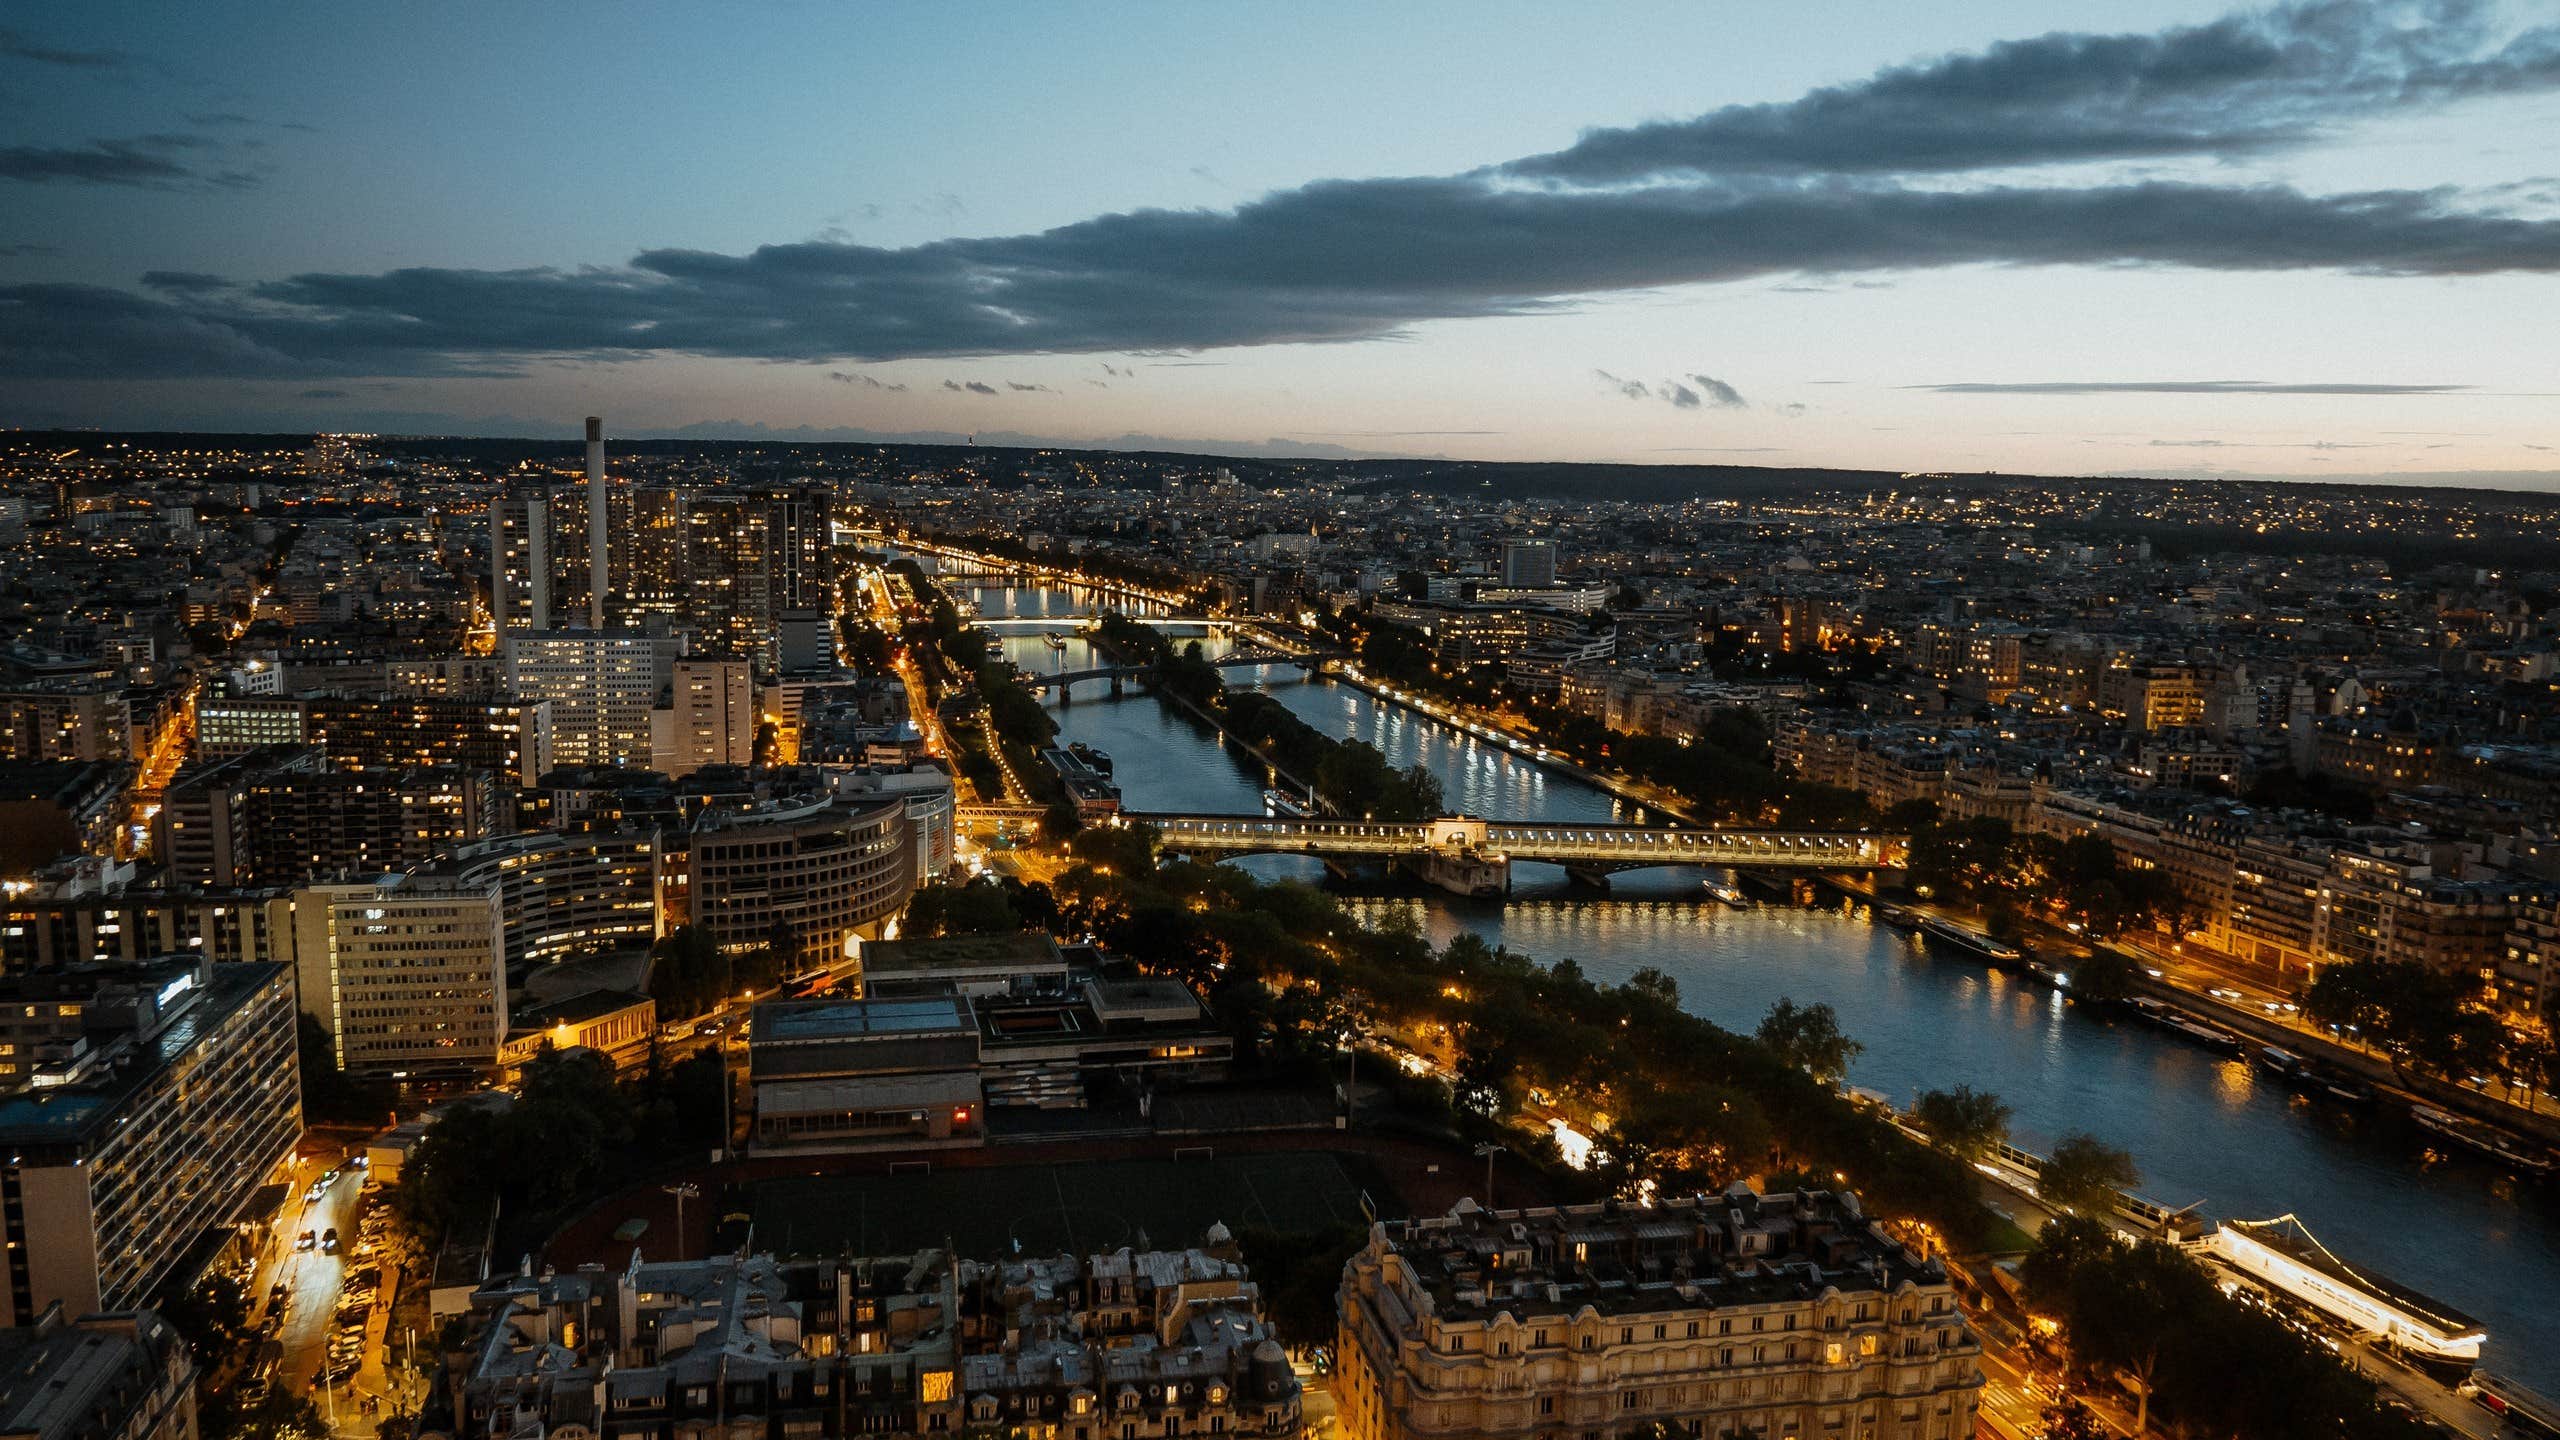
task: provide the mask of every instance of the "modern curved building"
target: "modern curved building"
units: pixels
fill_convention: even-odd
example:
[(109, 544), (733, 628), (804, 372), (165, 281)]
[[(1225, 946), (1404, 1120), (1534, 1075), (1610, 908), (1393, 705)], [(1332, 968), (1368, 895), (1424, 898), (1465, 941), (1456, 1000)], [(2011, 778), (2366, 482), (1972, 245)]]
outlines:
[(656, 826), (635, 824), (576, 831), (536, 830), (501, 836), (451, 850), (440, 857), (432, 871), (472, 886), (496, 885), (500, 890), (508, 974), (600, 948), (645, 947), (659, 936), (658, 905), (663, 845)]
[(695, 825), (683, 863), (682, 882), (668, 888), (681, 896), (685, 916), (666, 915), (668, 929), (686, 921), (706, 928), (720, 949), (736, 954), (774, 943), (782, 952), (785, 977), (847, 966), (857, 939), (878, 938), (904, 907), (917, 884), (906, 798), (852, 799), (829, 795), (745, 809), (707, 811)]

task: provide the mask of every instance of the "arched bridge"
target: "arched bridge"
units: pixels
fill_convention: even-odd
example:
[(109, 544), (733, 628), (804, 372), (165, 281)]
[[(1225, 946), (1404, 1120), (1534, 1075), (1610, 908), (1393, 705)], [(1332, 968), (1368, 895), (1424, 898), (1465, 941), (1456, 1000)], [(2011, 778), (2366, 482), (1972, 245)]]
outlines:
[(1305, 854), (1340, 860), (1372, 859), (1404, 864), (1445, 887), (1478, 894), (1507, 886), (1509, 864), (1517, 860), (1558, 864), (1580, 878), (1599, 879), (1618, 871), (1665, 866), (1749, 867), (1828, 870), (1897, 869), (1907, 863), (1908, 837), (1857, 832), (1726, 830), (1652, 826), (1491, 822), (1463, 815), (1416, 823), (1226, 815), (1123, 813), (1120, 821), (1155, 826), (1165, 851), (1211, 857), (1274, 853)]

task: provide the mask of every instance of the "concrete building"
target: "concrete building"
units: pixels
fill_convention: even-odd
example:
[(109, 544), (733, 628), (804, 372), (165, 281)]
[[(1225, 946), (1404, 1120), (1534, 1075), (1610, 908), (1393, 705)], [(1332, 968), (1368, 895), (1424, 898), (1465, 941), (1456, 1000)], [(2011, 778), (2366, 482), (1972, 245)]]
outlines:
[(748, 766), (754, 762), (759, 718), (751, 667), (749, 662), (687, 659), (672, 664), (667, 692), (653, 708), (650, 716), (652, 768), (679, 780), (706, 765)]
[(600, 948), (645, 947), (659, 937), (659, 892), (665, 878), (661, 834), (650, 824), (597, 824), (568, 831), (532, 829), (448, 850), (420, 876), (475, 889), (495, 885), (499, 892), (506, 967), (510, 976)]
[(184, 886), (219, 887), (296, 884), (325, 875), (377, 873), (421, 865), (438, 852), (510, 826), (495, 775), (451, 766), (418, 766), (395, 770), (330, 769), (316, 746), (262, 748), (225, 760), (187, 766), (178, 773), (153, 821), (155, 853), (168, 863), (170, 880)]
[(1974, 1435), (1982, 1346), (1966, 1325), (1943, 1267), (1917, 1258), (1863, 1215), (1853, 1195), (1820, 1192), (1759, 1194), (1742, 1187), (1645, 1206), (1606, 1205), (1489, 1211), (1465, 1200), (1445, 1217), (1378, 1223), (1344, 1269), (1335, 1395), (1343, 1433), (1358, 1440), (1446, 1437), (1663, 1434), (1869, 1437), (1873, 1440), (1965, 1440)]
[(384, 875), (375, 881), (307, 887), (296, 894), (294, 928), (301, 1007), (329, 1032), (338, 1067), (351, 1073), (396, 1078), (483, 1077), (495, 1070), (507, 1031), (504, 911), (499, 883), (429, 875)]
[(151, 1310), (88, 1314), (72, 1320), (55, 1304), (31, 1324), (0, 1331), (0, 1436), (10, 1440), (197, 1440), (196, 1372), (189, 1345)]
[(904, 801), (918, 885), (943, 878), (954, 861), (956, 842), (956, 791), (951, 776), (937, 765), (920, 761), (898, 769), (862, 769), (839, 777), (838, 794), (857, 801), (894, 797)]
[(136, 752), (132, 724), (123, 686), (115, 681), (85, 677), (31, 679), (0, 689), (0, 760), (55, 761), (110, 761), (134, 758)]
[(670, 684), (674, 663), (684, 655), (684, 641), (672, 636), (633, 631), (526, 631), (504, 635), (508, 692), (526, 699), (550, 701), (555, 765), (561, 768), (600, 766), (646, 766), (652, 758), (651, 712), (659, 695)]
[(1234, 1047), (1189, 988), (1168, 978), (1106, 979), (1068, 963), (1043, 936), (967, 936), (866, 946), (862, 1000), (766, 1001), (752, 1019), (745, 1106), (756, 1149), (833, 1151), (924, 1142), (982, 1144), (989, 1120), (1010, 1112), (1085, 1108), (1096, 1094), (1145, 1110), (1156, 1091), (1223, 1079)]
[(1528, 589), (1551, 587), (1557, 583), (1558, 549), (1553, 540), (1513, 539), (1502, 542), (1500, 560), (1500, 583), (1503, 588)]
[(272, 1216), (251, 1214), (253, 1197), (287, 1165), (301, 1126), (291, 975), (279, 964), (213, 962), (189, 957), (73, 969), (0, 981), (0, 1039), (11, 1067), (0, 1078), (0, 1205), (8, 1246), (7, 1282), (13, 1323), (29, 1325), (56, 1303), (69, 1313), (132, 1309), (191, 1264), (208, 1263), (207, 1236)]
[(852, 968), (858, 939), (875, 938), (904, 907), (916, 884), (905, 799), (846, 799), (830, 794), (703, 814), (688, 838), (682, 868), (673, 886), (685, 915), (664, 918), (668, 929), (686, 921), (706, 928), (721, 949), (736, 954), (770, 944), (782, 952), (785, 976)]
[(618, 1073), (636, 1072), (648, 1063), (657, 1030), (655, 1002), (650, 997), (625, 991), (593, 990), (563, 999), (519, 1007), (510, 1017), (508, 1033), (500, 1048), (499, 1069), (502, 1083), (514, 1084), (527, 1066), (544, 1050), (592, 1049), (612, 1061)]

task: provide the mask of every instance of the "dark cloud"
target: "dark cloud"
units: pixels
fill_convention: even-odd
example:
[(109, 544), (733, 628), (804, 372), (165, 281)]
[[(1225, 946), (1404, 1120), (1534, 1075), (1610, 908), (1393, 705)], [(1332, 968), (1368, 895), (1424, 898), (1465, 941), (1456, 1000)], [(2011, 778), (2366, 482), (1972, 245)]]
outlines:
[[(1223, 212), (1150, 210), (1100, 216), (1034, 234), (944, 240), (897, 249), (829, 241), (771, 245), (743, 254), (651, 249), (620, 266), (507, 271), (419, 268), (372, 274), (303, 274), (234, 294), (143, 299), (106, 290), (0, 291), (0, 375), (154, 374), (237, 355), (298, 375), (506, 373), (537, 360), (683, 354), (811, 363), (1083, 352), (1187, 356), (1215, 347), (1381, 339), (1427, 321), (1547, 313), (1615, 293), (1760, 279), (1864, 280), (1888, 272), (1980, 265), (2135, 266), (2433, 276), (2560, 271), (2560, 220), (2532, 218), (2450, 190), (2312, 194), (2284, 186), (2091, 179), (1950, 185), (1943, 172), (2037, 159), (2147, 154), (2145, 135), (2225, 154), (2338, 117), (2560, 84), (2560, 30), (2537, 30), (2494, 44), (2486, 11), (2470, 0), (2435, 0), (2418, 8), (2340, 0), (2145, 37), (2051, 36), (1884, 74), (1782, 106), (1717, 111), (1692, 123), (1595, 134), (1559, 154), (1454, 176), (1318, 181)], [(1621, 393), (1708, 405), (1714, 396), (1693, 377), (1661, 386), (1612, 378)], [(104, 181), (115, 166), (186, 170), (171, 154), (131, 149), (88, 158)]]
[(251, 127), (258, 123), (255, 118), (238, 112), (223, 111), (191, 114), (186, 117), (190, 124), (206, 128), (229, 127)]
[(1555, 184), (1616, 184), (1681, 175), (1788, 176), (1966, 171), (2026, 165), (2184, 156), (2226, 157), (2307, 140), (2333, 124), (2477, 96), (2547, 89), (2560, 82), (2560, 26), (2540, 25), (2501, 41), (2499, 12), (2489, 0), (2315, 0), (2148, 35), (2051, 34), (1903, 67), (1782, 103), (1726, 107), (1695, 118), (1592, 132), (1567, 149), (1502, 166), (1503, 173)]
[(100, 50), (85, 50), (51, 45), (12, 28), (0, 27), (0, 58), (18, 60), (67, 68), (101, 70), (122, 69), (130, 64), (130, 58), (120, 52)]
[(1628, 400), (1660, 399), (1678, 409), (1725, 408), (1744, 408), (1747, 403), (1731, 385), (1706, 375), (1693, 373), (1682, 379), (1668, 379), (1651, 384), (1621, 377), (1604, 370), (1595, 370), (1593, 374)]
[(0, 258), (51, 256), (60, 253), (60, 247), (49, 243), (25, 242), (19, 243), (0, 244)]
[(329, 388), (312, 388), (299, 391), (299, 398), (307, 399), (330, 400), (347, 398), (350, 392), (343, 389)]
[(201, 272), (155, 270), (143, 273), (141, 283), (149, 288), (178, 293), (195, 294), (230, 289), (234, 283), (222, 276)]
[(1737, 390), (1728, 383), (1703, 374), (1693, 374), (1688, 377), (1695, 384), (1707, 403), (1717, 408), (1746, 408), (1747, 402)]
[(994, 396), (1000, 393), (992, 386), (978, 381), (963, 382), (947, 378), (942, 381), (942, 388), (957, 393), (972, 393), (987, 396)]
[(1005, 381), (1007, 390), (1019, 393), (1058, 393), (1051, 387), (1040, 384), (1027, 384), (1019, 382)]
[(1903, 387), (1945, 394), (2079, 395), (2130, 393), (2230, 395), (2352, 395), (2374, 396), (2455, 394), (2473, 390), (2469, 385), (2344, 382), (2326, 383), (2285, 383), (2248, 380), (2185, 380), (2181, 381), (2152, 381), (1974, 382)]
[(891, 392), (902, 392), (908, 389), (907, 384), (883, 382), (869, 375), (839, 371), (829, 371), (827, 378), (836, 382), (875, 390)]
[(262, 172), (225, 162), (225, 153), (254, 146), (225, 144), (200, 136), (178, 133), (158, 133), (125, 138), (101, 139), (70, 145), (28, 145), (0, 147), (0, 180), (39, 184), (53, 183), (165, 188), (198, 185), (226, 188), (251, 188), (263, 182)]

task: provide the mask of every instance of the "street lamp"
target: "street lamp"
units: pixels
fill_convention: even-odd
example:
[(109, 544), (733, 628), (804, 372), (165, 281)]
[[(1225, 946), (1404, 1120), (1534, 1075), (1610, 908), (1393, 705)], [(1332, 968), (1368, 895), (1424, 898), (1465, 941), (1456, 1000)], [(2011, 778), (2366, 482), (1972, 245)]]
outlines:
[(1474, 1148), (1474, 1153), (1486, 1161), (1486, 1174), (1483, 1204), (1487, 1209), (1493, 1208), (1493, 1177), (1495, 1156), (1507, 1152), (1507, 1146), (1489, 1141), (1477, 1144)]
[(676, 1204), (675, 1259), (682, 1260), (685, 1234), (684, 1223), (684, 1208), (686, 1199), (697, 1197), (700, 1192), (698, 1186), (690, 1182), (680, 1182), (676, 1184), (659, 1187), (674, 1198)]

